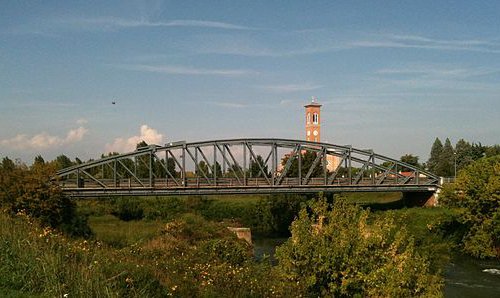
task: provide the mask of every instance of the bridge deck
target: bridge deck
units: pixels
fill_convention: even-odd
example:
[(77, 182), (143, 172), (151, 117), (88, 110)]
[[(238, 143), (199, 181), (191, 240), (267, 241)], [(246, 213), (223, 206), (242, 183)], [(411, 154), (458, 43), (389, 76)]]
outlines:
[(355, 185), (350, 184), (347, 179), (337, 179), (333, 184), (325, 185), (323, 178), (312, 178), (307, 185), (300, 185), (297, 178), (285, 178), (280, 185), (270, 185), (264, 178), (248, 178), (245, 185), (241, 184), (237, 179), (227, 178), (218, 178), (216, 184), (213, 180), (211, 183), (198, 178), (191, 178), (186, 180), (186, 185), (179, 186), (174, 182), (167, 179), (155, 179), (153, 184), (150, 187), (147, 180), (141, 181), (142, 184), (130, 179), (125, 179), (117, 180), (116, 186), (114, 180), (109, 179), (100, 181), (108, 186), (104, 188), (100, 184), (90, 181), (84, 182), (86, 187), (78, 187), (76, 180), (67, 180), (62, 183), (64, 192), (71, 196), (79, 197), (110, 196), (137, 195), (199, 195), (222, 194), (240, 194), (244, 193), (251, 194), (296, 193), (313, 193), (324, 192), (326, 193), (353, 192), (433, 192), (438, 189), (435, 185), (430, 184), (424, 179), (418, 184), (409, 183), (404, 185), (398, 184), (395, 179), (387, 181), (383, 184), (373, 185), (371, 179), (364, 179)]

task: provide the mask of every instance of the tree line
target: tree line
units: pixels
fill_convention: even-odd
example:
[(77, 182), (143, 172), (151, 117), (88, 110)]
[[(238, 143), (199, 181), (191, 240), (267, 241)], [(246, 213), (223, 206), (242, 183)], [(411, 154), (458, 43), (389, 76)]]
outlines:
[(424, 164), (425, 168), (435, 174), (442, 177), (451, 177), (456, 176), (457, 172), (463, 169), (483, 157), (491, 157), (500, 154), (500, 145), (485, 146), (480, 143), (471, 143), (461, 138), (453, 147), (448, 137), (443, 144), (439, 138), (436, 138), (431, 148), (430, 156), (426, 164)]

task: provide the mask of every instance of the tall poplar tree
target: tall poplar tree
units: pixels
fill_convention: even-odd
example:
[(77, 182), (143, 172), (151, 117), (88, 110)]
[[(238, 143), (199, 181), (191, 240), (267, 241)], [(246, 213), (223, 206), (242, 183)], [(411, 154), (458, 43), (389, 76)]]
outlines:
[(454, 169), (455, 159), (454, 150), (450, 140), (447, 138), (444, 145), (441, 153), (439, 156), (439, 158), (435, 172), (435, 174), (436, 174), (443, 177), (452, 177), (454, 174)]
[(443, 145), (439, 138), (436, 138), (432, 146), (429, 159), (427, 163), (427, 166), (428, 170), (436, 174), (437, 166), (439, 162), (441, 154), (443, 150)]
[(455, 147), (455, 151), (456, 155), (455, 154), (457, 165), (457, 170), (459, 170), (465, 167), (470, 164), (474, 161), (473, 150), (473, 148), (471, 144), (463, 139), (461, 139), (456, 143)]

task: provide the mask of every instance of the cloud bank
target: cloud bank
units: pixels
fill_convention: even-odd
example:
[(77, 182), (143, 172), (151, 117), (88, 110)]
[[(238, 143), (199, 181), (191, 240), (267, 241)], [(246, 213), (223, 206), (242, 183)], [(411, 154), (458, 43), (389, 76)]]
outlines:
[(0, 141), (0, 145), (10, 148), (15, 149), (34, 149), (39, 150), (44, 149), (55, 148), (75, 143), (81, 141), (85, 135), (89, 131), (85, 127), (81, 126), (77, 128), (70, 130), (64, 138), (62, 137), (51, 135), (45, 132), (40, 133), (35, 135), (31, 137), (25, 134), (19, 134), (12, 138), (3, 140)]
[(148, 144), (161, 144), (163, 141), (163, 135), (156, 130), (152, 128), (147, 125), (143, 124), (140, 128), (140, 134), (136, 136), (132, 136), (127, 138), (117, 138), (110, 144), (106, 144), (105, 149), (106, 152), (120, 152), (118, 153), (128, 152), (132, 151), (136, 149), (136, 145), (142, 141), (146, 142)]

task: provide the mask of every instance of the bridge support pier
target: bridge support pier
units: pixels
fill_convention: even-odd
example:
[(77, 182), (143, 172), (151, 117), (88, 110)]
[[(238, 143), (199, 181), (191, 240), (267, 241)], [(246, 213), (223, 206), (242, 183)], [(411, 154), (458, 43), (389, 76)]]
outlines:
[(402, 198), (404, 202), (405, 206), (412, 207), (418, 206), (421, 207), (433, 207), (437, 206), (438, 200), (437, 201), (438, 196), (438, 192), (403, 192), (403, 196)]

